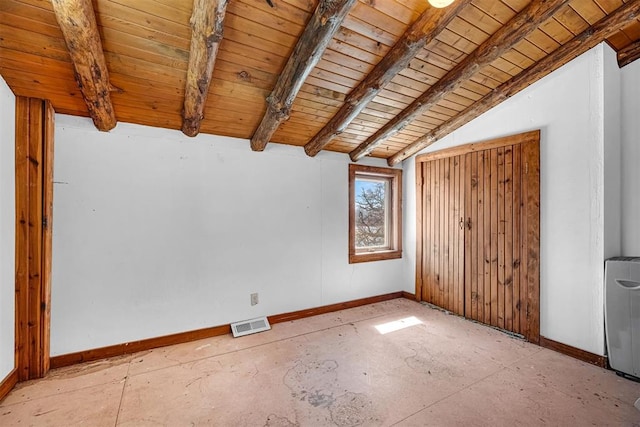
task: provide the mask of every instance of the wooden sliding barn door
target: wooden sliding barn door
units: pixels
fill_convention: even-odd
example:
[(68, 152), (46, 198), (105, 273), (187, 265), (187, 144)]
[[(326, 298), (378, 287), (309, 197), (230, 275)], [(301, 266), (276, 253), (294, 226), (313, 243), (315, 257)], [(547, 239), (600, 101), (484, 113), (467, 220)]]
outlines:
[(418, 190), (418, 246), (416, 292), (420, 299), (475, 320), (523, 335), (531, 342), (539, 342), (539, 132), (531, 132), (480, 144), (473, 144), (419, 156), (416, 163)]

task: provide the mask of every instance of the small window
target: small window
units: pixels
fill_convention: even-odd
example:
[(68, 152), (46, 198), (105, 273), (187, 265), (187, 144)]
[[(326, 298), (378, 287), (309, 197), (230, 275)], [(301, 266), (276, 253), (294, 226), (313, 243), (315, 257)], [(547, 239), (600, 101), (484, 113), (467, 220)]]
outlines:
[(349, 263), (363, 262), (398, 258), (402, 256), (401, 231), (401, 209), (402, 171), (398, 169), (365, 166), (349, 164)]

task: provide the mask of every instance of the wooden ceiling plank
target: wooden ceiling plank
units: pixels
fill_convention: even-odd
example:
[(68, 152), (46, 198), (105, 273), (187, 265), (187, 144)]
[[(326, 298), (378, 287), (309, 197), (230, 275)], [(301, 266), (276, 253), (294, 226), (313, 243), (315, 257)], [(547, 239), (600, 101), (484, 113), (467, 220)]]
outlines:
[(558, 12), (554, 17), (554, 18), (575, 36), (579, 34), (589, 27), (589, 23), (584, 20), (574, 9), (570, 7), (566, 7)]
[[(286, 50), (287, 54), (298, 38), (285, 32), (270, 28), (260, 23), (247, 19), (244, 17), (234, 15), (227, 12), (227, 16), (225, 20), (225, 32), (232, 28), (239, 32), (243, 32), (254, 41), (250, 44), (262, 46), (262, 43), (267, 42), (279, 45)], [(229, 39), (228, 34), (225, 34), (225, 40)]]
[(535, 63), (535, 62), (515, 49), (511, 49), (511, 50), (503, 54), (502, 58), (523, 69), (525, 69)]
[(420, 10), (418, 10), (414, 7), (411, 7), (403, 1), (396, 1), (382, 2), (377, 1), (368, 3), (377, 10), (407, 25), (414, 21), (427, 7), (424, 1), (422, 3), (416, 3), (417, 6), (419, 4)]
[(388, 158), (388, 164), (392, 166), (415, 154), (440, 139), (529, 86), (548, 74), (597, 45), (611, 35), (640, 15), (640, 2), (632, 1), (625, 4), (587, 29), (553, 52), (515, 77), (506, 82), (458, 115), (412, 143)]
[(96, 127), (101, 131), (108, 131), (116, 126), (116, 117), (111, 100), (110, 93), (114, 89), (109, 80), (109, 76), (96, 19), (91, 0), (53, 0), (52, 5), (59, 25), (62, 31), (74, 68), (76, 79), (82, 93), (90, 115)]
[(555, 19), (550, 19), (541, 25), (539, 28), (542, 31), (548, 36), (553, 38), (557, 43), (563, 44), (573, 38), (574, 34), (569, 31), (568, 29)]
[(402, 37), (365, 78), (348, 96), (340, 110), (305, 146), (305, 152), (310, 156), (314, 156), (336, 136), (343, 132), (349, 124), (357, 115), (399, 71), (406, 68), (412, 58), (451, 22), (458, 12), (468, 5), (467, 0), (457, 2), (455, 6), (445, 9), (428, 8), (409, 28)]
[(507, 6), (503, 3), (499, 1), (493, 0), (474, 0), (474, 6), (478, 8), (488, 15), (494, 18), (494, 19), (502, 24), (504, 24), (514, 17), (516, 13), (512, 8)]
[(258, 2), (245, 2), (241, 0), (236, 0), (229, 3), (229, 16), (239, 16), (257, 23), (274, 30), (280, 31), (296, 38), (304, 31), (304, 25), (311, 15), (297, 8), (293, 8), (296, 12), (294, 15), (292, 10), (284, 5), (278, 5), (278, 10), (269, 7), (266, 2), (261, 3), (260, 7), (257, 7)]
[(561, 44), (559, 43), (551, 37), (546, 34), (542, 31), (536, 28), (526, 39), (537, 47), (542, 50), (547, 54), (558, 48)]
[(596, 22), (603, 18), (606, 14), (599, 6), (592, 1), (588, 0), (584, 0), (580, 2), (572, 1), (571, 7), (586, 21), (591, 25)]
[(469, 54), (475, 50), (478, 45), (474, 43), (452, 31), (448, 29), (444, 29), (436, 38), (437, 40), (442, 42), (456, 49), (465, 53), (465, 54)]
[(387, 46), (391, 47), (397, 39), (397, 36), (381, 28), (375, 26), (370, 23), (353, 16), (350, 13), (343, 22), (342, 27), (358, 33)]
[(213, 71), (220, 43), (223, 37), (223, 26), (226, 10), (227, 0), (194, 0), (191, 21), (192, 33), (185, 89), (182, 130), (185, 135), (193, 137), (199, 133), (201, 123), (204, 117), (203, 113), (206, 102)]
[(11, 27), (6, 26), (4, 23), (0, 23), (0, 34), (3, 34), (0, 38), (0, 47), (20, 51), (24, 51), (33, 54), (45, 57), (53, 58), (58, 60), (71, 62), (70, 55), (63, 39), (32, 32), (21, 28)]
[(340, 64), (335, 63), (328, 60), (325, 56), (321, 58), (316, 65), (316, 69), (322, 70), (347, 79), (352, 80), (359, 81), (363, 79), (366, 74), (360, 71), (355, 70), (352, 68), (346, 67)]
[(255, 151), (263, 151), (272, 136), (280, 124), (289, 118), (292, 105), (301, 87), (314, 67), (319, 61), (346, 16), (357, 0), (321, 0), (287, 62), (272, 92), (267, 98), (267, 109), (258, 127), (251, 138), (251, 148)]
[(441, 100), (448, 93), (453, 91), (465, 81), (506, 52), (535, 29), (543, 22), (548, 19), (568, 1), (566, 0), (534, 0), (529, 5), (491, 36), (444, 77), (419, 97), (406, 109), (349, 154), (352, 160), (357, 161), (368, 154), (379, 144), (390, 136), (399, 132), (414, 119), (430, 109)]
[[(130, 5), (124, 5), (111, 1), (106, 1), (102, 0), (96, 4), (98, 5), (96, 12), (100, 27), (110, 27), (128, 33), (144, 37), (150, 38), (180, 47), (188, 51), (189, 45), (190, 30), (188, 26), (188, 15), (177, 22), (175, 21), (176, 13), (174, 12), (166, 17), (160, 17), (147, 12), (138, 10)], [(132, 1), (131, 5), (136, 5)]]
[(491, 34), (498, 30), (502, 25), (502, 23), (498, 21), (490, 15), (486, 13), (476, 6), (477, 5), (472, 4), (467, 8), (463, 10), (459, 16), (466, 21), (477, 27), (487, 34)]
[(638, 40), (633, 43), (620, 50), (617, 54), (617, 61), (620, 68), (621, 68), (631, 63), (640, 58), (640, 40)]
[[(0, 11), (15, 16), (21, 16), (30, 19), (43, 25), (52, 26), (59, 30), (55, 16), (52, 11), (33, 6), (17, 0), (3, 0), (0, 4)], [(8, 21), (0, 21), (0, 22), (11, 23), (12, 26), (16, 22), (7, 20)]]

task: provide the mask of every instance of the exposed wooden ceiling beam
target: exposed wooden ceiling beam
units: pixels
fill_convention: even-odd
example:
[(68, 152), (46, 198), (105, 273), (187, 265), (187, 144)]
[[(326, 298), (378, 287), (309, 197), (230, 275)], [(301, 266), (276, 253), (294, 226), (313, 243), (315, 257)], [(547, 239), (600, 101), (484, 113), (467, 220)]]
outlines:
[(184, 101), (182, 130), (184, 134), (193, 137), (199, 133), (201, 122), (204, 117), (203, 113), (210, 85), (219, 46), (223, 37), (223, 26), (226, 10), (227, 0), (194, 0), (192, 15), (190, 21), (192, 32), (189, 61), (185, 86), (185, 96)]
[(454, 131), (537, 81), (595, 46), (636, 18), (640, 15), (640, 1), (634, 0), (623, 5), (539, 61), (501, 85), (448, 121), (444, 123), (429, 133), (419, 138), (407, 147), (388, 158), (388, 163), (391, 167), (411, 156)]
[(450, 7), (442, 9), (428, 7), (395, 44), (385, 56), (364, 79), (360, 84), (349, 93), (340, 109), (318, 133), (304, 146), (305, 152), (310, 156), (314, 156), (319, 152), (336, 136), (343, 132), (350, 123), (397, 73), (406, 68), (411, 60), (448, 25), (451, 21), (471, 0), (460, 0)]
[(617, 54), (617, 61), (620, 68), (621, 68), (631, 63), (640, 58), (640, 40), (638, 40), (633, 43), (620, 50)]
[(97, 128), (102, 131), (110, 131), (117, 123), (114, 110), (110, 96), (110, 91), (118, 90), (109, 83), (109, 73), (107, 68), (101, 41), (91, 0), (52, 0), (53, 9), (58, 23), (63, 35), (73, 64), (76, 81), (80, 89), (87, 107), (89, 114)]
[(354, 4), (358, 0), (320, 0), (316, 9), (288, 60), (272, 92), (267, 98), (267, 109), (259, 126), (251, 139), (251, 148), (255, 151), (263, 151), (270, 139), (281, 123), (289, 118), (291, 107), (300, 89), (311, 71), (321, 58), (329, 43)]
[(350, 153), (351, 161), (358, 161), (387, 139), (397, 133), (456, 89), (475, 74), (483, 67), (490, 64), (514, 46), (566, 4), (569, 0), (534, 0), (492, 35), (438, 81), (401, 112), (387, 123)]

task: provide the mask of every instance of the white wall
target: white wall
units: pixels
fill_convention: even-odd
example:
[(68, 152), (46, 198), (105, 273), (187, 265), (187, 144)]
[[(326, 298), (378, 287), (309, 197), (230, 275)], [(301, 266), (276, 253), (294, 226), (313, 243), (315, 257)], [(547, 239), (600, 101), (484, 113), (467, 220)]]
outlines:
[(15, 300), (15, 97), (0, 75), (0, 381), (6, 377), (14, 368)]
[[(251, 152), (248, 141), (203, 135), (191, 140), (179, 132), (120, 123), (110, 134), (96, 131), (90, 120), (57, 114), (56, 119), (51, 342), (52, 356), (61, 354), (228, 323), (261, 315), (270, 315), (403, 290), (403, 263), (401, 259), (348, 265), (348, 156), (323, 152), (315, 158), (308, 158), (301, 148), (272, 144), (262, 153)], [(259, 292), (260, 304), (250, 307), (251, 292)]]
[(603, 45), (604, 62), (603, 60), (604, 71), (603, 76), (604, 124), (604, 200), (603, 204), (604, 212), (604, 259), (621, 255), (622, 247), (622, 193), (621, 172), (622, 164), (621, 107), (621, 75), (615, 51), (607, 45)]
[(622, 254), (626, 256), (640, 256), (640, 127), (640, 59), (622, 68), (621, 73), (622, 121), (622, 170), (623, 174), (622, 183)]
[[(604, 241), (605, 135), (615, 138), (615, 129), (605, 128), (605, 95), (604, 60), (610, 61), (613, 56), (604, 51), (608, 48), (601, 44), (425, 150), (430, 151), (537, 129), (541, 130), (541, 334), (547, 338), (598, 354), (604, 355), (603, 282), (605, 250)], [(406, 189), (406, 221), (405, 266), (413, 269), (407, 276), (413, 277), (415, 266), (415, 167), (414, 158), (404, 162)], [(615, 148), (607, 151), (612, 158), (616, 157)], [(611, 110), (615, 110), (615, 102), (608, 100)], [(615, 87), (615, 77), (609, 83)]]

